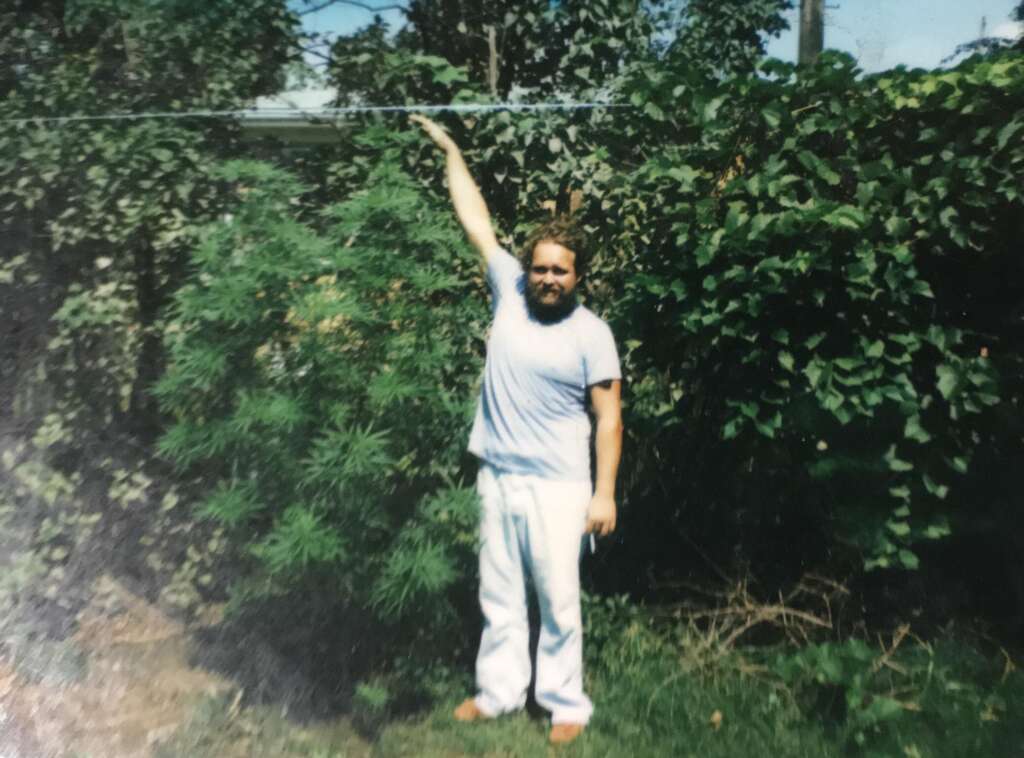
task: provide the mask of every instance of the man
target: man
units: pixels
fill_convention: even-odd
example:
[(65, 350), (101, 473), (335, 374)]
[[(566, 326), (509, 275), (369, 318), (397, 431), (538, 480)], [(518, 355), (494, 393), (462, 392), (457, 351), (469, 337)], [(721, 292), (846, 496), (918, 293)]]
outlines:
[[(592, 705), (583, 690), (579, 562), (584, 532), (608, 535), (616, 526), (614, 491), (621, 450), (620, 369), (612, 332), (601, 319), (576, 302), (576, 287), (586, 265), (585, 252), (569, 224), (557, 221), (539, 228), (527, 245), (522, 264), (498, 245), (485, 203), (455, 143), (443, 129), (422, 115), (412, 117), (446, 154), (447, 179), (454, 209), (470, 240), (483, 257), (492, 294), (494, 318), (488, 342), (484, 381), (468, 448), (481, 460), (477, 486), (481, 498), (480, 601), (485, 623), (476, 664), (478, 695), (463, 702), (453, 714), (460, 721), (482, 720), (523, 707), (531, 675), (525, 572), (533, 576), (542, 620), (537, 651), (536, 701), (552, 713), (551, 742), (568, 743), (581, 734), (591, 715)], [(589, 399), (596, 419), (596, 486), (591, 488)]]

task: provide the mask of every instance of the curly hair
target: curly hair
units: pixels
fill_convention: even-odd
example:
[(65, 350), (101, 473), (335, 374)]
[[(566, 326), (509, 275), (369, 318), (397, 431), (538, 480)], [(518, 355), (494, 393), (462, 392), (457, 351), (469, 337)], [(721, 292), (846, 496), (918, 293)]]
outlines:
[(530, 233), (520, 252), (520, 260), (525, 271), (529, 271), (533, 260), (533, 253), (536, 245), (543, 241), (549, 241), (562, 246), (574, 253), (574, 268), (578, 277), (582, 277), (586, 272), (589, 262), (588, 239), (585, 231), (572, 215), (562, 214), (541, 223)]

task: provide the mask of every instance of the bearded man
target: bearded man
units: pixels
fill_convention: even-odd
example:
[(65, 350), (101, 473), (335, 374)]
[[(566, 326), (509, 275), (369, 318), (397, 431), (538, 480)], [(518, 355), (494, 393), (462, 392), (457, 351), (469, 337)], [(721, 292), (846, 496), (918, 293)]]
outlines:
[[(456, 707), (454, 717), (461, 721), (483, 720), (524, 707), (531, 675), (526, 576), (532, 576), (540, 611), (535, 700), (552, 714), (551, 743), (566, 743), (580, 736), (594, 709), (583, 688), (579, 563), (585, 533), (609, 534), (616, 525), (615, 483), (621, 452), (621, 373), (613, 335), (605, 322), (575, 300), (577, 285), (586, 268), (586, 251), (571, 224), (558, 219), (531, 234), (521, 263), (499, 246), (485, 203), (454, 141), (441, 127), (421, 115), (412, 117), (446, 155), (447, 180), (455, 212), (474, 247), (482, 254), (493, 299), (493, 313), (483, 383), (468, 449), (481, 460), (477, 486), (481, 499), (479, 600), (485, 621), (476, 666), (478, 694)], [(587, 411), (588, 401), (596, 419), (596, 482), (592, 488), (590, 457), (591, 422)]]

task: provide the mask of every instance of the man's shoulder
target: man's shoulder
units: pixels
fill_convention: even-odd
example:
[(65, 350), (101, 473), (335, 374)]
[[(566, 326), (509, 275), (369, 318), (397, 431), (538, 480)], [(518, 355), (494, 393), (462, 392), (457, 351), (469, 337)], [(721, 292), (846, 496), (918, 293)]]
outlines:
[(487, 257), (488, 267), (494, 269), (509, 273), (521, 275), (523, 272), (522, 264), (513, 254), (503, 247), (500, 246), (493, 249)]
[(577, 306), (573, 315), (580, 328), (588, 330), (610, 330), (610, 326), (606, 320), (585, 306), (581, 304)]
[(495, 293), (510, 290), (521, 292), (523, 290), (524, 272), (520, 262), (505, 249), (498, 247), (493, 250), (487, 259), (487, 276)]

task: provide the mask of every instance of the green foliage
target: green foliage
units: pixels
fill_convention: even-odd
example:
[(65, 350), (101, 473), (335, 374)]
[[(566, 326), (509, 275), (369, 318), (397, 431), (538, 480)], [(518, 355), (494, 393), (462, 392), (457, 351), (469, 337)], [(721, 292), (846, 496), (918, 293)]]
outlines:
[(785, 682), (808, 717), (827, 719), (838, 745), (868, 755), (889, 755), (913, 746), (918, 755), (1000, 754), (1021, 737), (1008, 710), (1008, 699), (1020, 686), (1020, 679), (1005, 668), (1000, 675), (998, 662), (984, 656), (964, 643), (944, 639), (934, 646), (915, 643), (905, 649), (878, 650), (855, 638), (842, 643), (812, 645), (798, 651), (776, 653), (769, 666)]
[(689, 67), (695, 67), (710, 78), (746, 73), (754, 69), (764, 56), (766, 36), (777, 36), (789, 26), (782, 13), (794, 5), (790, 0), (733, 0), (725, 2), (718, 0), (689, 0), (683, 11), (684, 23), (677, 36), (670, 44), (666, 54), (669, 60), (678, 64), (684, 62)]
[(891, 686), (892, 670), (881, 670), (875, 664), (878, 657), (873, 649), (861, 640), (851, 639), (842, 644), (828, 643), (809, 646), (795, 653), (778, 653), (772, 669), (808, 703), (808, 707), (821, 709), (843, 723), (850, 737), (863, 748), (870, 734), (878, 735), (886, 722), (901, 717), (905, 707), (915, 707), (900, 701), (887, 694), (893, 690)]
[(472, 411), (486, 309), (469, 272), (475, 265), (450, 214), (428, 201), (396, 165), (393, 139), (376, 131), (364, 139), (381, 157), (359, 193), (321, 213), (317, 228), (297, 219), (293, 202), (304, 190), (285, 172), (257, 163), (230, 163), (219, 173), (240, 195), (231, 216), (206, 228), (196, 252), (194, 276), (177, 294), (167, 330), (168, 369), (154, 389), (164, 410), (177, 419), (160, 441), (160, 449), (183, 467), (203, 468), (213, 487), (200, 512), (229, 528), (235, 544), (256, 559), (250, 586), (269, 578), (271, 591), (291, 592), (309, 582), (328, 581), (338, 596), (316, 602), (337, 603), (392, 624), (415, 613), (437, 621), (421, 634), (440, 635), (458, 618), (449, 604), (462, 593), (475, 554), (476, 502), (473, 490), (460, 486), (465, 460), (464, 431)]
[(392, 697), (386, 682), (376, 680), (357, 685), (352, 704), (353, 718), (353, 723), (361, 732), (371, 735), (376, 735), (384, 725), (389, 714)]
[[(739, 482), (725, 501), (732, 512), (777, 513), (785, 525), (854, 544), (864, 551), (867, 567), (917, 567), (912, 542), (944, 535), (964, 509), (990, 506), (972, 497), (971, 462), (991, 444), (1007, 451), (1013, 432), (999, 433), (1007, 414), (1019, 419), (1021, 357), (1012, 334), (1021, 313), (1005, 282), (1021, 270), (1012, 248), (1021, 213), (1018, 173), (1024, 154), (1012, 135), (1021, 127), (1024, 69), (1019, 58), (976, 60), (948, 72), (895, 72), (861, 79), (848, 56), (829, 54), (797, 80), (793, 67), (774, 61), (765, 64), (762, 77), (734, 79), (714, 92), (691, 92), (685, 71), (660, 77), (656, 89), (679, 92), (679, 102), (651, 119), (691, 137), (661, 150), (623, 181), (611, 198), (626, 221), (617, 242), (631, 252), (632, 274), (623, 278), (622, 327), (636, 340), (628, 354), (636, 397), (633, 424), (652, 436), (651, 449), (698, 450), (698, 461), (715, 461), (694, 480), (693, 493), (712, 490), (712, 480)], [(654, 83), (640, 76), (633, 90), (641, 100), (656, 96)], [(788, 502), (764, 497), (773, 490)]]
[[(401, 69), (392, 65), (405, 54), (452, 67), (448, 71), (420, 80), (401, 81), (397, 94), (412, 95), (411, 86), (422, 102), (441, 102), (436, 98), (459, 91), (445, 86), (458, 84), (472, 92), (505, 100), (513, 93), (519, 98), (579, 97), (594, 92), (633, 60), (650, 52), (661, 2), (644, 3), (633, 0), (604, 0), (597, 2), (531, 0), (513, 5), (491, 1), (475, 3), (472, 7), (412, 0), (404, 11), (409, 24), (388, 41), (385, 26), (379, 20), (349, 37), (341, 37), (333, 47), (332, 76), (341, 91), (365, 96), (378, 103), (377, 96), (393, 97), (396, 93), (380, 86)], [(492, 90), (489, 30), (494, 30), (495, 79)]]
[(671, 646), (653, 625), (650, 615), (624, 595), (602, 597), (584, 593), (582, 599), (582, 609), (586, 639), (585, 653), (587, 668), (593, 667), (612, 676), (622, 673), (644, 660), (663, 655), (672, 655)]
[[(231, 154), (235, 137), (233, 127), (206, 120), (151, 120), (71, 122), (30, 120), (68, 116), (233, 107), (279, 86), (281, 66), (292, 56), (295, 18), (279, 0), (234, 2), (79, 0), (66, 3), (35, 3), (0, 14), (0, 54), (7, 67), (0, 79), (5, 118), (20, 119), (0, 135), (0, 229), (21, 262), (16, 271), (0, 274), (0, 319), (27, 343), (18, 347), (31, 356), (31, 370), (18, 377), (15, 405), (28, 416), (57, 411), (74, 420), (71, 444), (82, 443), (80, 431), (128, 423), (135, 431), (151, 432), (157, 420), (145, 391), (160, 369), (160, 308), (178, 285), (195, 226), (216, 215), (223, 198), (205, 170), (214, 155)], [(44, 395), (38, 403), (23, 400), (32, 395)]]

